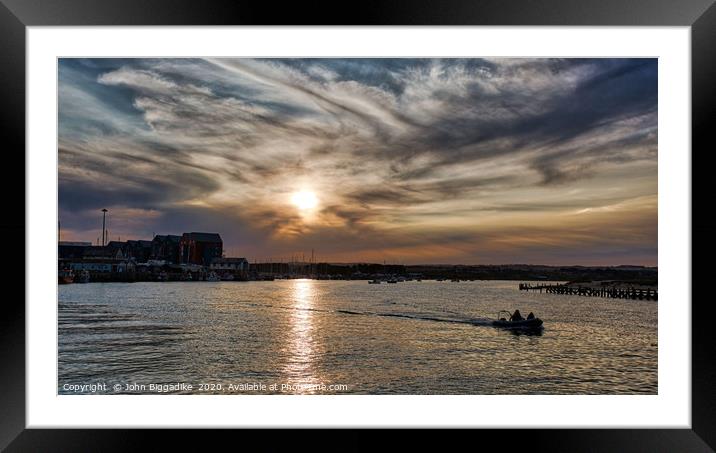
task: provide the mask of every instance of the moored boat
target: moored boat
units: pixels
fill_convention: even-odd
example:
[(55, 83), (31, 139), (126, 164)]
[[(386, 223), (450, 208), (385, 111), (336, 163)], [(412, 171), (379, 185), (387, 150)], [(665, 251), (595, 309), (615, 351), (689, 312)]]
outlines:
[(74, 274), (72, 270), (70, 269), (62, 269), (58, 271), (58, 284), (69, 284), (74, 282)]

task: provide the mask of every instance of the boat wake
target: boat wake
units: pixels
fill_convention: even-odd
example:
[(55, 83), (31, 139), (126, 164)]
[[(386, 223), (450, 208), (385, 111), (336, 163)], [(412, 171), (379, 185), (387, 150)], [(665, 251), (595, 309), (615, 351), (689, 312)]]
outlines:
[(467, 324), (481, 326), (491, 326), (493, 321), (493, 320), (485, 318), (474, 318), (462, 317), (458, 315), (447, 316), (442, 316), (430, 314), (414, 313), (379, 312), (371, 312), (367, 311), (363, 312), (354, 311), (337, 309), (339, 310), (320, 310), (323, 311), (349, 315), (374, 316), (380, 317), (399, 318), (409, 319), (423, 321), (427, 321), (448, 323)]
[(326, 309), (302, 307), (297, 307), (282, 305), (276, 305), (260, 303), (249, 303), (248, 305), (256, 307), (264, 307), (273, 309), (280, 308), (288, 310), (305, 311), (336, 314), (354, 316), (367, 316), (408, 319), (412, 320), (460, 324), (465, 324), (479, 326), (492, 326), (494, 320), (486, 318), (480, 318), (468, 317), (452, 311), (447, 312), (445, 315), (433, 313), (407, 312), (358, 311), (345, 309)]

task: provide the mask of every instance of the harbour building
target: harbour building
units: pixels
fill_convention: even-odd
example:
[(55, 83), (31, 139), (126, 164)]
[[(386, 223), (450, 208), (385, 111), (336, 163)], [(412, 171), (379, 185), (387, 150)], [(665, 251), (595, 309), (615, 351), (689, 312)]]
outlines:
[(214, 259), (221, 258), (223, 253), (223, 241), (218, 233), (191, 232), (183, 234), (180, 240), (180, 248), (179, 246), (181, 264), (193, 264), (209, 266)]

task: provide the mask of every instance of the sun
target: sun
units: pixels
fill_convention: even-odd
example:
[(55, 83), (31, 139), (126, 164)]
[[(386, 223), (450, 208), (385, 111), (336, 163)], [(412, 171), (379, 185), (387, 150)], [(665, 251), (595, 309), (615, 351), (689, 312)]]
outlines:
[(293, 193), (291, 198), (291, 202), (300, 210), (307, 210), (315, 208), (318, 204), (318, 200), (314, 192), (305, 190)]

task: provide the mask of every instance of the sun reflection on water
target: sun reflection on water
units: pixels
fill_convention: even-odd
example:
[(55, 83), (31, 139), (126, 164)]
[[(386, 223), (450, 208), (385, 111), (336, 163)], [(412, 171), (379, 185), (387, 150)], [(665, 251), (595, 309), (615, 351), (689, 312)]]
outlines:
[[(314, 281), (309, 279), (298, 279), (292, 281), (291, 295), (294, 309), (290, 315), (289, 354), (286, 369), (288, 384), (293, 385), (313, 385), (319, 383), (315, 371), (315, 352), (313, 303), (316, 296), (316, 290)], [(291, 393), (314, 393), (314, 391), (310, 389), (296, 389)]]

